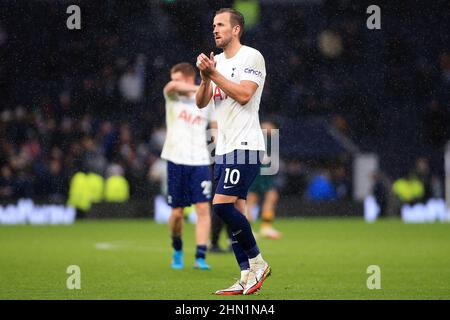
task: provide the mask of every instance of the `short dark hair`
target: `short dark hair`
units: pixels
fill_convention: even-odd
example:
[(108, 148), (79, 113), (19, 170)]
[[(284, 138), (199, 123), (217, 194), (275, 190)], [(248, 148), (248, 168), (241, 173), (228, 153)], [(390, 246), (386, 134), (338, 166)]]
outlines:
[(216, 11), (215, 15), (217, 15), (223, 13), (230, 13), (230, 21), (233, 27), (237, 25), (241, 26), (240, 27), (239, 37), (241, 37), (244, 30), (245, 23), (244, 16), (238, 11), (234, 9), (230, 8), (222, 8), (217, 11)]
[(170, 71), (171, 75), (173, 73), (180, 72), (184, 75), (186, 76), (190, 76), (195, 77), (196, 73), (194, 67), (189, 63), (185, 62), (181, 62), (173, 66)]

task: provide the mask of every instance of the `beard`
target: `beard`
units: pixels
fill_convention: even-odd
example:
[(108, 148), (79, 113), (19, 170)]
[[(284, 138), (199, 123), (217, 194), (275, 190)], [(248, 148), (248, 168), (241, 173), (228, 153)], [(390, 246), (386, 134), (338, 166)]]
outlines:
[(216, 47), (223, 49), (224, 48), (228, 46), (232, 39), (231, 37), (228, 38), (222, 38), (221, 37), (220, 42), (217, 42), (216, 40)]

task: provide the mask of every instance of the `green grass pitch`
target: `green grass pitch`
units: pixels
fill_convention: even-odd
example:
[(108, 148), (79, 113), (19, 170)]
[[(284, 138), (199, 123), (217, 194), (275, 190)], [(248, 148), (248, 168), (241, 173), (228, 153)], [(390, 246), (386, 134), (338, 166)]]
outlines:
[[(70, 226), (0, 226), (0, 299), (226, 299), (286, 299), (290, 300), (311, 299), (450, 299), (450, 224), (428, 224), (412, 225), (393, 219), (367, 224), (361, 219), (351, 218), (332, 219), (328, 218), (289, 218), (277, 220), (275, 225), (285, 234), (282, 240), (259, 240), (259, 245), (266, 260), (271, 264), (273, 272), (257, 295), (248, 296), (218, 297), (211, 293), (217, 289), (230, 285), (239, 273), (233, 254), (209, 254), (207, 258), (213, 269), (208, 272), (192, 269), (194, 257), (194, 225), (185, 224), (184, 246), (185, 252), (185, 270), (170, 270), (171, 249), (167, 225), (159, 225), (149, 220), (130, 220), (80, 221)], [(66, 272), (68, 265), (78, 265), (81, 270), (81, 290), (68, 290), (65, 282), (69, 276)], [(369, 265), (378, 265), (381, 270), (381, 289), (368, 290), (366, 283), (368, 278), (367, 269)], [(225, 245), (225, 232), (220, 240)]]

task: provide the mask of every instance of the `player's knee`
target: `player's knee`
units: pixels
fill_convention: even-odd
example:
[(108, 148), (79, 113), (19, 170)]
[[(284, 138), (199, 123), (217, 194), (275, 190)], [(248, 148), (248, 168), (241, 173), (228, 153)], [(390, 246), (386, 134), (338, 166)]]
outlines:
[(240, 212), (245, 215), (245, 214), (247, 211), (247, 202), (243, 199), (239, 199), (235, 204), (235, 208)]
[(268, 201), (273, 204), (277, 202), (279, 198), (278, 192), (275, 190), (271, 190), (267, 192), (266, 197), (267, 201)]
[(213, 205), (222, 203), (234, 203), (239, 200), (237, 196), (232, 196), (220, 194), (215, 193), (213, 200)]
[(228, 214), (230, 211), (231, 207), (235, 206), (234, 205), (233, 203), (220, 203), (218, 204), (213, 204), (213, 209), (215, 214), (216, 214), (220, 217), (226, 222), (228, 220), (227, 218)]
[(258, 202), (259, 198), (258, 200), (258, 195), (255, 193), (254, 192), (250, 192), (249, 194), (248, 192), (247, 199), (247, 203), (248, 203), (252, 205)]
[(197, 203), (196, 206), (196, 211), (199, 218), (205, 217), (209, 217), (210, 215), (209, 203)]
[(177, 208), (173, 208), (171, 212), (172, 217), (176, 219), (183, 219), (183, 208), (179, 207)]

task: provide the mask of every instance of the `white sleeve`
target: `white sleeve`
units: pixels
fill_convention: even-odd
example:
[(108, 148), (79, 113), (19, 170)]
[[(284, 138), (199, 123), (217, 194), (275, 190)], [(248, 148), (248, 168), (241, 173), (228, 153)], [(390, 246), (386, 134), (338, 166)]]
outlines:
[(257, 52), (251, 52), (244, 61), (242, 65), (241, 75), (240, 80), (247, 80), (255, 82), (259, 87), (266, 75), (265, 62), (263, 57), (260, 53), (256, 51)]

